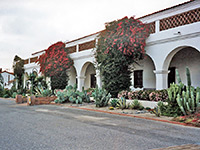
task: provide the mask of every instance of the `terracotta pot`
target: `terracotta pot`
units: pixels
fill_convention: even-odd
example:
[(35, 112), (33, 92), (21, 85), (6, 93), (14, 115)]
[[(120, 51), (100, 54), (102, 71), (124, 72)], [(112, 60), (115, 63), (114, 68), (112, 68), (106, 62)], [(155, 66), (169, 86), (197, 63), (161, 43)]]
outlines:
[(22, 103), (22, 95), (16, 95), (16, 103), (18, 104)]

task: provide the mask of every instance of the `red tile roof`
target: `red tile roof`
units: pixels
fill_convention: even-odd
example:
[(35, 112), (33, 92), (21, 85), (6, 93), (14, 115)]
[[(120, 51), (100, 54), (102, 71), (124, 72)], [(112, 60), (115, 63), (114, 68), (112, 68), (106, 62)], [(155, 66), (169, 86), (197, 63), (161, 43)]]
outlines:
[(14, 75), (14, 73), (10, 72), (9, 72), (5, 70), (5, 71), (0, 72), (1, 73), (7, 72), (6, 73)]

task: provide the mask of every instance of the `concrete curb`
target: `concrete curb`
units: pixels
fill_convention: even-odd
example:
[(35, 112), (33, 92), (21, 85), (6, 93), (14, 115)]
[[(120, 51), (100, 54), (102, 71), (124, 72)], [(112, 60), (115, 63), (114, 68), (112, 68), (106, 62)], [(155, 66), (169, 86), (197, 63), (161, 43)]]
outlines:
[(147, 117), (138, 116), (130, 114), (124, 114), (113, 112), (106, 111), (102, 110), (91, 109), (87, 108), (82, 108), (74, 106), (68, 106), (66, 107), (72, 108), (84, 110), (91, 111), (100, 112), (110, 114), (123, 116), (136, 118), (150, 120), (162, 122), (174, 124), (179, 125), (187, 126), (192, 127), (196, 127), (185, 123), (178, 122), (166, 120), (153, 118)]

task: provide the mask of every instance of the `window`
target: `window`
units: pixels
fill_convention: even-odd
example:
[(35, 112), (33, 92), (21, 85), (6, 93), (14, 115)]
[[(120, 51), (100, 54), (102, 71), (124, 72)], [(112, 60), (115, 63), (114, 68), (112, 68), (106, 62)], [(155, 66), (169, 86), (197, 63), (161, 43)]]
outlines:
[(171, 83), (176, 83), (175, 80), (175, 69), (177, 68), (173, 67), (169, 67), (168, 71), (169, 70), (170, 71), (168, 75), (168, 86), (169, 88)]
[(134, 71), (134, 88), (142, 88), (143, 86), (143, 70), (138, 70)]
[(96, 86), (96, 79), (95, 75), (97, 74), (91, 74), (90, 77), (91, 81), (90, 79), (91, 83), (90, 87), (92, 88), (95, 88)]

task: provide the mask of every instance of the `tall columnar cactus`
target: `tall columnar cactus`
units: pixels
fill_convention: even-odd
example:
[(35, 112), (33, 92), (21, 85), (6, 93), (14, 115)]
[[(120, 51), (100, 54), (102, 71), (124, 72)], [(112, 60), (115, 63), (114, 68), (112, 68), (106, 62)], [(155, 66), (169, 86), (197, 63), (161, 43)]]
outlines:
[(176, 99), (179, 106), (184, 115), (186, 115), (186, 112), (183, 106), (183, 100), (180, 95), (181, 94), (178, 94)]
[(190, 72), (188, 67), (186, 67), (186, 72), (187, 80), (187, 84), (190, 88), (191, 84), (191, 81)]
[(196, 112), (200, 107), (199, 100), (200, 102), (200, 89), (198, 86), (196, 89), (192, 86), (191, 85), (191, 80), (189, 68), (187, 66), (186, 71), (187, 81), (187, 85), (185, 89), (184, 86), (185, 86), (181, 81), (181, 79), (178, 71), (176, 68), (176, 77), (178, 81), (178, 84), (171, 84), (169, 89), (168, 90), (169, 99), (176, 99), (178, 105), (183, 114), (185, 115)]
[(181, 80), (180, 75), (178, 71), (178, 69), (176, 69), (176, 77), (179, 85), (181, 82), (182, 84)]

